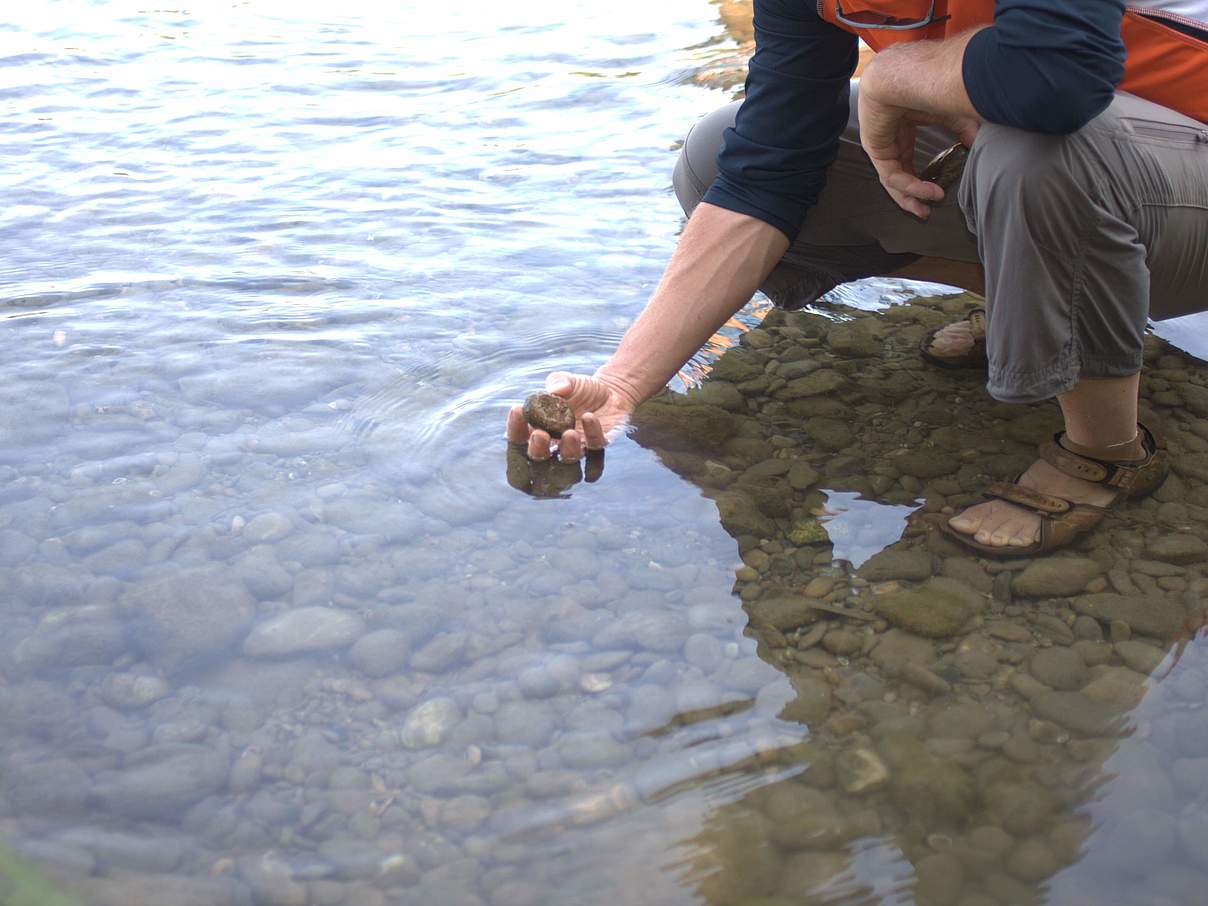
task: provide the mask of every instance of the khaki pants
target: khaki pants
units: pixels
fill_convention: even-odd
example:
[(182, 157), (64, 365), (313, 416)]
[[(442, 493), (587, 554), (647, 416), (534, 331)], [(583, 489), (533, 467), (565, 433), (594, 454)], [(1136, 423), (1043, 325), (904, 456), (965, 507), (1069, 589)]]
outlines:
[[(1038, 134), (993, 124), (982, 125), (961, 181), (924, 222), (900, 210), (884, 191), (859, 143), (856, 115), (857, 83), (853, 83), (851, 116), (824, 191), (797, 239), (762, 288), (775, 304), (791, 309), (808, 305), (837, 284), (862, 277), (887, 274), (925, 255), (982, 263), (986, 275), (989, 393), (1003, 402), (1034, 402), (1064, 392), (1082, 378), (1125, 376), (1139, 371), (1146, 322), (1208, 310), (1208, 126), (1134, 96), (1119, 94), (1106, 111), (1078, 132), (1065, 136)], [(675, 169), (674, 186), (685, 212), (691, 213), (713, 179), (724, 130), (733, 125), (738, 101), (708, 115), (690, 131)], [(917, 167), (953, 141), (939, 129), (919, 128)]]

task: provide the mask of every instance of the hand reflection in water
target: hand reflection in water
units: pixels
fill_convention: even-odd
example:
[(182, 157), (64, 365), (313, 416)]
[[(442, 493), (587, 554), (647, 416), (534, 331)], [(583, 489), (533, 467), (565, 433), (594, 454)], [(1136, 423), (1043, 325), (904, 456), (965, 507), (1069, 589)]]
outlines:
[(567, 400), (577, 417), (576, 426), (554, 441), (546, 431), (532, 426), (525, 420), (521, 404), (510, 408), (507, 423), (508, 456), (507, 463), (507, 480), (512, 487), (538, 497), (560, 497), (567, 488), (585, 478), (589, 483), (598, 480), (603, 471), (606, 433), (623, 424), (633, 407), (623, 394), (598, 377), (555, 372), (546, 377), (546, 390)]

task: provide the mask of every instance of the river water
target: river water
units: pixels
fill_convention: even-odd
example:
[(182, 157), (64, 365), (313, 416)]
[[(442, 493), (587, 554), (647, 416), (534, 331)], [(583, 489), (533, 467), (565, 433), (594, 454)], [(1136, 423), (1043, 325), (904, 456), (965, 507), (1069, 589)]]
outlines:
[(873, 281), (838, 290), (821, 313), (770, 314), (756, 301), (676, 381), (677, 394), (608, 450), (605, 472), (529, 464), (501, 439), (505, 411), (553, 370), (598, 367), (653, 288), (682, 223), (669, 183), (676, 143), (694, 119), (728, 99), (742, 39), (741, 4), (672, 0), (639, 10), (572, 0), (509, 6), (463, 1), (408, 10), (360, 0), (337, 4), (249, 0), (169, 10), (116, 0), (17, 5), (0, 26), (4, 255), (0, 271), (0, 797), (0, 899), (51, 904), (718, 904), (1192, 904), (1208, 886), (1208, 719), (1201, 696), (1208, 665), (1193, 641), (1208, 551), (1208, 376), (1199, 321), (1167, 327), (1150, 343), (1145, 412), (1165, 425), (1179, 465), (1167, 486), (1061, 557), (1002, 567), (906, 526), (909, 513), (967, 504), (988, 475), (1006, 477), (1053, 425), (1049, 408), (994, 406), (970, 378), (921, 368), (915, 351), (922, 332), (973, 303), (935, 288)]

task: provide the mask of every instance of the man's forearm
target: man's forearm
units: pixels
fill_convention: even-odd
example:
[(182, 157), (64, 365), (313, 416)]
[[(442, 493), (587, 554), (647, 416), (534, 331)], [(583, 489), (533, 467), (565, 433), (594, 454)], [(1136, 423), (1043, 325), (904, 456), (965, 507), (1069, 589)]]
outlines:
[(860, 96), (869, 96), (882, 103), (944, 118), (956, 117), (977, 118), (978, 114), (966, 91), (962, 71), (965, 47), (978, 29), (973, 29), (946, 40), (910, 42), (895, 45), (877, 54), (861, 75)]
[(663, 276), (646, 307), (626, 333), (611, 359), (596, 374), (619, 388), (636, 404), (661, 390), (680, 367), (747, 302), (788, 248), (788, 239), (782, 232), (759, 219), (701, 202), (690, 219)]

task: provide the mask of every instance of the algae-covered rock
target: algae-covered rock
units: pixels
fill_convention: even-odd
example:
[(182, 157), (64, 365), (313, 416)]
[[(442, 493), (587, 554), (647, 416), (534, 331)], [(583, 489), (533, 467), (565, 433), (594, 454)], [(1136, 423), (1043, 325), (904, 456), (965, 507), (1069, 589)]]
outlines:
[(712, 366), (711, 375), (716, 380), (738, 383), (757, 379), (763, 376), (767, 359), (762, 355), (746, 348), (734, 347), (721, 356)]
[(788, 538), (791, 544), (799, 547), (814, 544), (825, 544), (830, 543), (830, 537), (825, 527), (816, 519), (801, 519), (794, 522), (789, 532)]
[(849, 446), (854, 442), (855, 435), (848, 423), (840, 419), (826, 418), (818, 418), (808, 421), (804, 427), (805, 433), (813, 443), (825, 450), (836, 451)]
[(886, 461), (895, 467), (902, 474), (925, 480), (955, 474), (961, 466), (957, 456), (943, 449), (932, 447), (918, 447), (901, 450), (886, 457)]
[(826, 340), (830, 348), (837, 354), (853, 357), (869, 357), (881, 354), (884, 341), (885, 325), (879, 318), (864, 317), (849, 321), (836, 323), (827, 331)]
[(962, 598), (949, 592), (924, 586), (918, 589), (894, 592), (875, 599), (874, 610), (893, 625), (922, 636), (933, 638), (944, 638), (957, 634), (971, 615), (971, 609)]
[(661, 398), (645, 402), (632, 413), (631, 422), (635, 429), (634, 438), (644, 446), (676, 450), (720, 450), (735, 433), (735, 416), (724, 409), (710, 405), (677, 404)]
[(778, 532), (775, 523), (762, 512), (754, 500), (748, 493), (738, 490), (728, 490), (718, 494), (715, 500), (721, 522), (726, 531), (736, 537), (744, 535), (760, 538), (770, 538)]
[(1103, 572), (1103, 566), (1090, 558), (1066, 557), (1046, 557), (1032, 562), (1012, 580), (1011, 590), (1014, 594), (1031, 597), (1070, 595), (1084, 591), (1088, 583)]
[(753, 622), (768, 624), (782, 631), (790, 631), (800, 626), (815, 622), (818, 618), (818, 611), (813, 608), (811, 599), (792, 595), (783, 595), (751, 601), (746, 606)]
[(806, 376), (789, 382), (775, 394), (779, 400), (792, 400), (832, 393), (845, 385), (846, 379), (836, 371), (829, 369), (822, 369), (813, 372)]
[(878, 582), (897, 579), (904, 580), (924, 580), (932, 575), (932, 555), (926, 550), (909, 550), (897, 548), (892, 548), (881, 551), (873, 556), (861, 566), (858, 572), (861, 577), (871, 582)]
[(819, 473), (811, 464), (802, 460), (797, 460), (790, 463), (788, 474), (788, 480), (791, 487), (796, 490), (805, 490), (816, 484), (819, 478)]
[(771, 474), (765, 470), (753, 467), (740, 474), (734, 484), (734, 488), (743, 491), (753, 500), (760, 511), (769, 516), (776, 517), (787, 516), (790, 511), (792, 499), (792, 489), (783, 474)]
[(746, 399), (733, 383), (714, 379), (707, 381), (699, 387), (691, 390), (686, 394), (684, 404), (716, 406), (729, 411), (746, 413), (747, 409)]

